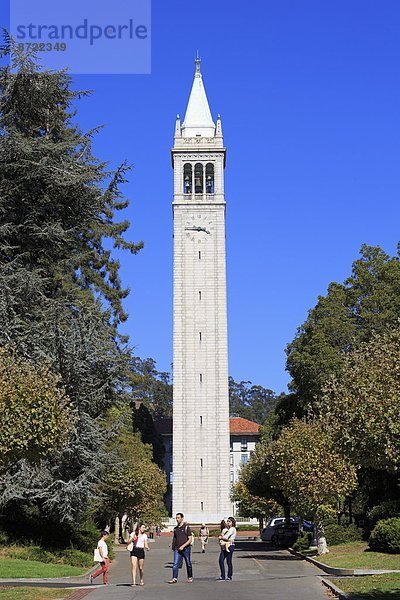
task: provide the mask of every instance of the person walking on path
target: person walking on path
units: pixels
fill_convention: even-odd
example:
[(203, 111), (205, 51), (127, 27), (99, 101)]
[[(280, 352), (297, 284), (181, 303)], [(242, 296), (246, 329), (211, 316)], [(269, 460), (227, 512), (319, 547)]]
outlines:
[(149, 552), (148, 537), (145, 532), (145, 524), (137, 525), (135, 531), (130, 534), (129, 543), (133, 542), (134, 546), (130, 553), (132, 566), (132, 585), (136, 586), (136, 572), (138, 566), (140, 578), (139, 586), (143, 586), (144, 582), (143, 578), (144, 570), (145, 550)]
[(202, 553), (205, 553), (205, 547), (208, 542), (209, 532), (209, 530), (207, 526), (203, 523), (199, 529), (199, 535), (201, 543), (202, 551)]
[(177, 524), (173, 530), (172, 548), (174, 552), (173, 573), (173, 578), (167, 583), (172, 584), (177, 583), (179, 569), (184, 558), (186, 565), (188, 582), (193, 583), (193, 576), (191, 560), (191, 547), (192, 533), (190, 528), (186, 522), (184, 522), (184, 515), (181, 513), (177, 513), (176, 518)]
[(94, 573), (90, 577), (90, 584), (95, 579), (101, 574), (103, 574), (103, 583), (105, 586), (108, 582), (108, 573), (110, 561), (108, 557), (108, 547), (106, 541), (110, 533), (106, 530), (103, 530), (99, 541), (97, 545), (102, 560), (100, 568)]
[[(232, 580), (233, 574), (233, 567), (232, 562), (235, 545), (235, 540), (237, 531), (236, 528), (236, 520), (232, 517), (227, 518), (227, 525), (228, 529), (223, 529), (219, 538), (221, 548), (219, 560), (220, 574), (219, 580)], [(225, 578), (225, 560), (226, 560), (228, 568), (227, 578)]]

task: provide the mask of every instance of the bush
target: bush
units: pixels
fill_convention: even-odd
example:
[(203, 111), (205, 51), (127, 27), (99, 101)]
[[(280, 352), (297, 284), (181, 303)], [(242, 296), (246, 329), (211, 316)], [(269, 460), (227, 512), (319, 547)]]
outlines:
[(368, 525), (369, 533), (373, 530), (378, 521), (382, 520), (396, 517), (400, 517), (400, 501), (390, 500), (378, 505), (373, 507), (368, 513)]
[(4, 531), (0, 531), (0, 546), (6, 546), (9, 542), (9, 538), (7, 534)]
[(65, 548), (72, 548), (91, 553), (97, 545), (100, 529), (91, 521), (86, 521), (79, 525), (73, 525), (65, 523), (60, 523), (41, 513), (38, 507), (34, 505), (19, 505), (15, 503), (7, 507), (1, 519), (1, 529), (8, 537), (8, 542), (20, 545), (33, 545), (53, 550), (57, 550)]
[(11, 546), (11, 547), (5, 549), (5, 554), (7, 558), (10, 558), (23, 560), (27, 560), (29, 559), (28, 552), (28, 548), (26, 547)]
[(68, 549), (61, 551), (57, 552), (56, 556), (60, 559), (56, 562), (60, 562), (61, 564), (65, 564), (78, 567), (89, 567), (93, 565), (93, 558), (92, 553), (86, 553), (78, 550), (72, 549)]
[(44, 549), (38, 546), (27, 546), (23, 547), (13, 546), (6, 550), (6, 554), (7, 558), (12, 558), (22, 560), (29, 560), (49, 564), (64, 564), (79, 567), (90, 567), (93, 563), (92, 553), (86, 553), (73, 549), (68, 549), (51, 552)]
[(210, 529), (209, 532), (209, 536), (212, 537), (217, 537), (221, 534), (221, 530), (219, 528), (217, 529)]
[[(106, 541), (108, 549), (108, 556), (110, 560), (113, 560), (115, 557), (115, 552), (112, 540), (112, 536), (110, 535)], [(97, 543), (96, 541), (96, 545), (97, 547)]]
[[(79, 526), (77, 529), (73, 530), (70, 539), (70, 545), (74, 549), (82, 551), (84, 553), (93, 553), (93, 551), (97, 546), (100, 535), (100, 530), (93, 522), (89, 521)], [(111, 560), (116, 556), (113, 547), (112, 536), (110, 535), (107, 540), (108, 551), (108, 555)]]
[(89, 521), (80, 525), (79, 527), (71, 531), (70, 538), (70, 546), (83, 552), (92, 552), (97, 545), (99, 539), (100, 531), (93, 522)]
[(362, 540), (362, 530), (354, 524), (346, 525), (340, 525), (332, 523), (325, 526), (325, 535), (327, 542), (328, 546), (332, 546), (336, 545), (343, 544), (354, 541), (358, 541)]
[(42, 548), (38, 546), (28, 546), (24, 547), (12, 546), (7, 551), (7, 557), (16, 559), (36, 561), (44, 563), (52, 563), (57, 562), (56, 558), (52, 552), (47, 551)]
[(298, 552), (301, 552), (308, 549), (310, 547), (312, 539), (312, 533), (310, 532), (301, 531), (296, 541), (293, 546), (293, 549)]
[(44, 563), (52, 563), (56, 562), (56, 558), (54, 554), (40, 547), (36, 546), (32, 546), (27, 548), (28, 552), (28, 560), (36, 561)]
[(400, 552), (400, 518), (392, 518), (378, 521), (372, 532), (368, 543), (371, 550), (396, 554)]

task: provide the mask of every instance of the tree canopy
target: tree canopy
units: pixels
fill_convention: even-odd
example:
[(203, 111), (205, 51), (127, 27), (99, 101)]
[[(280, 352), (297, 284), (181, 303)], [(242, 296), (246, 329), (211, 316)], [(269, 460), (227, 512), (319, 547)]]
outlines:
[(400, 325), (380, 334), (373, 334), (370, 340), (361, 344), (344, 358), (340, 378), (333, 377), (326, 383), (318, 409), (324, 427), (331, 433), (337, 447), (357, 465), (395, 472), (400, 466), (400, 421), (399, 417), (400, 401)]
[(276, 400), (276, 394), (271, 390), (258, 385), (254, 385), (249, 381), (236, 382), (232, 377), (229, 377), (229, 398), (230, 412), (231, 416), (236, 416), (245, 418), (260, 424), (264, 422), (275, 406)]
[(361, 257), (353, 263), (352, 274), (343, 284), (331, 283), (326, 296), (319, 297), (317, 304), (309, 313), (307, 320), (298, 330), (296, 337), (287, 347), (287, 369), (292, 377), (291, 390), (297, 394), (298, 401), (304, 412), (321, 395), (323, 387), (331, 375), (340, 377), (344, 362), (345, 355), (362, 342), (369, 340), (374, 333), (382, 333), (387, 327), (395, 326), (400, 316), (400, 263), (397, 256), (392, 258), (380, 248), (363, 245), (361, 249)]
[(168, 417), (172, 417), (172, 399), (173, 395), (171, 377), (169, 373), (165, 372), (159, 372), (156, 367), (156, 362), (151, 358), (142, 359), (138, 357), (132, 357), (130, 361), (130, 378), (134, 400), (137, 402), (142, 402), (150, 412), (154, 419)]
[(72, 430), (74, 421), (74, 414), (71, 408), (69, 399), (64, 390), (60, 385), (60, 377), (53, 374), (46, 365), (38, 367), (0, 347), (0, 463), (3, 467), (10, 463), (23, 459), (29, 462), (34, 462), (46, 457), (59, 450), (65, 445)]
[[(39, 373), (46, 368), (56, 377), (69, 400), (75, 421), (71, 434), (59, 451), (32, 464), (22, 456), (0, 472), (0, 501), (3, 513), (11, 502), (34, 503), (42, 512), (62, 521), (77, 522), (98, 495), (98, 482), (112, 467), (112, 455), (108, 455), (98, 440), (106, 440), (111, 435), (101, 419), (113, 405), (130, 404), (132, 391), (130, 376), (131, 350), (119, 334), (118, 325), (127, 318), (122, 303), (128, 292), (122, 285), (115, 250), (125, 250), (135, 255), (143, 245), (126, 240), (129, 223), (124, 219), (118, 220), (117, 215), (128, 203), (121, 190), (128, 168), (124, 160), (114, 171), (92, 154), (92, 140), (98, 131), (82, 132), (76, 122), (77, 103), (88, 93), (71, 90), (71, 79), (66, 72), (41, 70), (31, 58), (22, 56), (9, 40), (1, 49), (1, 54), (11, 56), (13, 67), (0, 67), (0, 347), (8, 347), (23, 360), (29, 358), (32, 369)], [(64, 420), (60, 409), (60, 426)]]
[(247, 487), (241, 478), (233, 487), (231, 493), (231, 501), (236, 503), (239, 516), (248, 518), (248, 517), (260, 519), (259, 520), (262, 524), (264, 520), (279, 510), (279, 505), (275, 500), (252, 495)]
[(128, 407), (118, 410), (113, 408), (106, 421), (108, 427), (112, 426), (113, 422), (117, 424), (117, 434), (110, 439), (107, 450), (113, 455), (113, 468), (106, 473), (100, 487), (102, 492), (101, 506), (108, 508), (110, 516), (120, 513), (127, 513), (134, 521), (139, 519), (143, 522), (152, 522), (158, 515), (158, 520), (163, 514), (163, 496), (166, 491), (166, 476), (152, 460), (152, 447), (141, 441), (140, 433), (132, 433), (132, 414)]
[(308, 422), (297, 420), (293, 420), (290, 425), (283, 429), (281, 435), (273, 444), (270, 472), (271, 482), (280, 488), (294, 508), (302, 514), (315, 514), (323, 506), (334, 506), (339, 497), (351, 493), (356, 486), (356, 471), (353, 465), (337, 451), (334, 442), (326, 432), (321, 429), (318, 422)]

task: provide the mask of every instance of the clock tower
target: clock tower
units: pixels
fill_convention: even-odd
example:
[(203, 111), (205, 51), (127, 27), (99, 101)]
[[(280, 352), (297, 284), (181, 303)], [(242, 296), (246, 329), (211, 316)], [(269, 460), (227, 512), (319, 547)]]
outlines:
[(173, 202), (174, 238), (173, 428), (172, 498), (173, 515), (182, 511), (190, 523), (217, 523), (231, 511), (230, 499), (228, 364), (226, 286), (225, 214), (224, 173), (226, 150), (224, 146), (220, 116), (213, 122), (202, 78), (199, 58), (197, 58), (193, 83), (184, 121), (177, 116), (172, 154), (174, 174), (174, 195)]

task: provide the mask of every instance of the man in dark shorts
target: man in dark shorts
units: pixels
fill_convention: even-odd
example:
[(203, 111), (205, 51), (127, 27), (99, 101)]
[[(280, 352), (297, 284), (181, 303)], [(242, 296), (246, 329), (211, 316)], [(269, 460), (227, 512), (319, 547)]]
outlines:
[(190, 528), (184, 520), (184, 515), (178, 512), (176, 516), (177, 526), (174, 528), (173, 533), (172, 548), (174, 552), (173, 575), (172, 579), (168, 583), (172, 584), (177, 583), (179, 569), (182, 564), (183, 559), (185, 560), (188, 580), (189, 583), (193, 582), (193, 576), (191, 560), (191, 538), (192, 534)]

